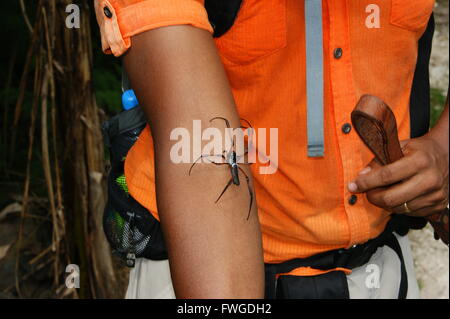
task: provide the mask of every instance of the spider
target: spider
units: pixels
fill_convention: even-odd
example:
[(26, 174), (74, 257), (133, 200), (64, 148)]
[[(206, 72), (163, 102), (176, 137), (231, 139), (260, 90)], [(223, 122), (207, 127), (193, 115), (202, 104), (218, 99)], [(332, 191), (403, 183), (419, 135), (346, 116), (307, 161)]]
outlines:
[[(250, 181), (248, 176), (242, 168), (238, 164), (239, 160), (248, 153), (248, 150), (245, 150), (244, 155), (240, 156), (236, 154), (235, 144), (235, 140), (232, 138), (232, 145), (229, 151), (224, 150), (222, 154), (210, 155), (202, 155), (194, 161), (192, 165), (189, 170), (189, 177), (193, 168), (197, 163), (200, 159), (204, 158), (213, 157), (221, 157), (225, 162), (219, 163), (211, 161), (209, 162), (215, 165), (229, 165), (231, 174), (231, 178), (230, 179), (214, 203), (217, 203), (229, 187), (232, 183), (233, 185), (240, 186), (239, 171), (243, 174), (246, 180), (250, 198), (249, 211), (248, 210), (247, 220), (249, 219), (251, 210), (253, 203), (253, 194), (250, 185)], [(228, 128), (230, 128), (230, 124), (228, 120), (222, 117), (215, 117), (210, 120), (210, 123), (215, 120), (219, 119), (223, 120)], [(251, 129), (252, 127), (248, 121), (244, 119), (240, 119), (247, 123)], [(240, 127), (248, 129), (248, 127)]]

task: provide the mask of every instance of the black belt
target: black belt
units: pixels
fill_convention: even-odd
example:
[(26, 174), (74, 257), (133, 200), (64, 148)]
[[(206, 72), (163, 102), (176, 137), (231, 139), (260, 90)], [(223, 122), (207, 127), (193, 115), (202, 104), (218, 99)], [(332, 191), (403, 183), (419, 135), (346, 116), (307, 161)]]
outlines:
[(337, 268), (353, 269), (365, 265), (378, 248), (384, 246), (388, 246), (396, 252), (401, 262), (401, 279), (398, 299), (406, 299), (408, 288), (408, 282), (405, 264), (401, 248), (397, 239), (393, 232), (399, 227), (397, 220), (394, 216), (387, 225), (385, 230), (377, 237), (368, 241), (363, 244), (355, 246), (349, 249), (340, 249), (322, 253), (306, 258), (301, 258), (289, 260), (285, 262), (277, 264), (265, 264), (265, 290), (266, 298), (271, 299), (276, 298), (277, 275), (288, 273), (295, 269), (302, 267), (309, 267), (320, 270), (331, 270)]

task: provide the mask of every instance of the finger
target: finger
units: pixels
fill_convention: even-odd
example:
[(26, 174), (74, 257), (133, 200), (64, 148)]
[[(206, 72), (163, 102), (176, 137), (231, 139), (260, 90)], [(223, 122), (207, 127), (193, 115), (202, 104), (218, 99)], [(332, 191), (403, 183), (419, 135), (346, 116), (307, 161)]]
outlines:
[(386, 192), (388, 188), (386, 188), (382, 187), (384, 188), (379, 188), (371, 190), (366, 193), (366, 196), (369, 202), (374, 205), (389, 211), (391, 210), (390, 208), (385, 206), (384, 203), (380, 198), (382, 198), (382, 196), (381, 194)]
[[(375, 157), (368, 165), (361, 170), (359, 171), (358, 175), (364, 175), (373, 170), (371, 169), (382, 167), (382, 165)], [(348, 187), (351, 192), (355, 192), (357, 190), (357, 186), (355, 183), (351, 182), (352, 183), (349, 183)]]
[(409, 157), (405, 157), (389, 165), (374, 168), (365, 174), (361, 174), (353, 181), (349, 183), (348, 187), (351, 192), (359, 193), (368, 191), (369, 190), (380, 187), (387, 186), (394, 184), (411, 177), (419, 171), (418, 163), (415, 160), (413, 155)]
[(412, 139), (406, 139), (408, 140), (404, 140), (400, 141), (400, 146), (404, 154), (406, 154), (407, 150), (408, 151), (407, 147), (411, 140)]
[(404, 215), (416, 217), (427, 217), (441, 212), (447, 207), (448, 203), (448, 201), (446, 206), (445, 203), (443, 203), (423, 208), (417, 211), (413, 211), (409, 213), (404, 213)]
[(419, 197), (420, 196), (425, 196), (429, 194), (431, 190), (427, 189), (425, 185), (429, 185), (422, 176), (416, 175), (411, 178), (387, 188), (372, 191), (367, 194), (369, 201), (377, 206), (382, 207), (391, 211), (397, 207), (402, 205), (406, 202), (410, 202)]
[[(420, 196), (408, 202), (407, 203), (408, 207), (410, 211), (418, 211), (427, 207), (435, 206), (441, 204), (448, 205), (448, 195), (443, 189), (424, 195)], [(404, 213), (404, 209), (403, 205), (398, 207), (394, 208), (393, 212), (398, 213)]]

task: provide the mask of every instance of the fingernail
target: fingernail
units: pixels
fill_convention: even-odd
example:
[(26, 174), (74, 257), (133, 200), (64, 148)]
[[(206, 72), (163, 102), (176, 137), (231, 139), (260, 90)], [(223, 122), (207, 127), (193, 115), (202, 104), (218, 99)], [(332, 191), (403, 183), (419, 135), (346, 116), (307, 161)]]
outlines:
[(356, 183), (352, 182), (351, 181), (348, 185), (348, 187), (349, 191), (354, 192), (356, 192), (358, 188)]
[(358, 173), (360, 174), (358, 175), (362, 175), (366, 174), (371, 171), (372, 168), (369, 166), (367, 167), (366, 167)]

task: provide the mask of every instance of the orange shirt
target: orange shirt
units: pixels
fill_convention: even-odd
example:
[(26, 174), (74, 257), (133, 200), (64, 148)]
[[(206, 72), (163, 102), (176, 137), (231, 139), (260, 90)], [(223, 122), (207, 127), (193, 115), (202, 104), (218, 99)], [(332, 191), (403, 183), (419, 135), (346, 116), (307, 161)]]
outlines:
[[(351, 122), (350, 114), (361, 95), (372, 94), (380, 97), (392, 107), (397, 119), (400, 139), (408, 139), (410, 134), (409, 99), (417, 57), (418, 40), (425, 30), (434, 5), (434, 0), (323, 0), (325, 151), (324, 158), (308, 158), (306, 128), (305, 37), (304, 0), (244, 0), (234, 26), (223, 36), (215, 40), (230, 82), (240, 117), (248, 119), (254, 128), (278, 128), (279, 148), (278, 171), (272, 175), (259, 175), (259, 164), (252, 165), (260, 221), (262, 228), (265, 262), (275, 263), (309, 256), (329, 250), (349, 247), (375, 237), (383, 230), (389, 218), (389, 213), (371, 205), (363, 195), (358, 195), (356, 203), (349, 203), (350, 194), (346, 186), (373, 157), (354, 131), (344, 132), (343, 126)], [(142, 31), (166, 25), (189, 24), (211, 31), (201, 0), (102, 0), (97, 6), (97, 16), (101, 26), (104, 51), (120, 55), (131, 45), (130, 36)], [(127, 156), (125, 167), (126, 178), (131, 194), (157, 217), (151, 136), (148, 126)], [(114, 10), (114, 19), (106, 19), (102, 10), (105, 5)], [(320, 272), (306, 268), (296, 272), (301, 275), (312, 275)], [(335, 54), (337, 48), (341, 48), (341, 56)]]

